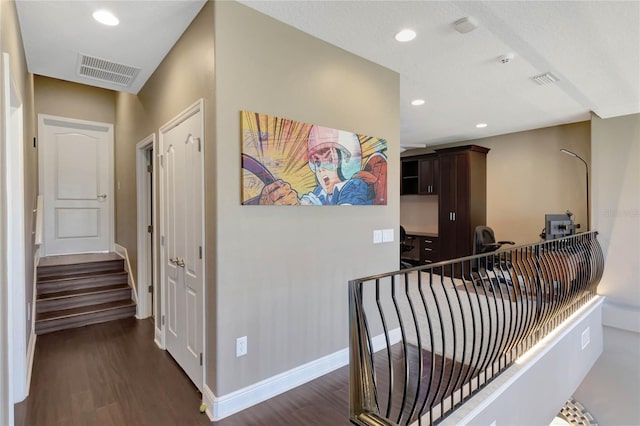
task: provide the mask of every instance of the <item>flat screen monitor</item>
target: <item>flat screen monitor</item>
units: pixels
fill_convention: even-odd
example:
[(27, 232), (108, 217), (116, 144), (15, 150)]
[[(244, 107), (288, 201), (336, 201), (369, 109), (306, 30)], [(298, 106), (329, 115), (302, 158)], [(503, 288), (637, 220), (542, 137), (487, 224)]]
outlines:
[(551, 240), (575, 234), (575, 227), (570, 215), (566, 214), (545, 214), (545, 240)]

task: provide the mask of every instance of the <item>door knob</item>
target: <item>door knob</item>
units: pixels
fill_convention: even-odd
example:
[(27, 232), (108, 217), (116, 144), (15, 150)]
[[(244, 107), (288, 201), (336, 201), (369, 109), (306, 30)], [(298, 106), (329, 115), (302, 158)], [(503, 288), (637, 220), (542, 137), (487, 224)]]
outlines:
[(184, 267), (185, 265), (184, 259), (178, 258), (180, 257), (176, 257), (174, 258), (170, 258), (169, 261), (170, 262), (175, 265), (179, 267)]
[(107, 194), (101, 194), (97, 195), (97, 199), (98, 198), (102, 200), (105, 200), (107, 198)]

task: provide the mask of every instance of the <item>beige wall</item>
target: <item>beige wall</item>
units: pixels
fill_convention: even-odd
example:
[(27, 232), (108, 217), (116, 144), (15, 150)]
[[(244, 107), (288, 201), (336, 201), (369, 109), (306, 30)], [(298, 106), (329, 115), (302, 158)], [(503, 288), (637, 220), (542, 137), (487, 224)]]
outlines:
[[(116, 103), (116, 180), (121, 183), (116, 200), (116, 241), (127, 248), (135, 271), (137, 267), (137, 210), (136, 187), (136, 144), (151, 134), (158, 136), (158, 129), (185, 109), (200, 99), (204, 98), (205, 124), (204, 149), (205, 154), (206, 254), (206, 294), (210, 300), (215, 300), (215, 275), (216, 255), (214, 202), (215, 198), (214, 129), (214, 103), (213, 41), (214, 9), (213, 2), (207, 2), (204, 7), (137, 95), (118, 93)], [(213, 302), (209, 301), (205, 312), (208, 343), (214, 342), (216, 324)], [(215, 345), (210, 345), (206, 350), (207, 365), (215, 365)], [(210, 368), (210, 377), (214, 377), (215, 370)]]
[[(575, 214), (574, 220), (582, 226), (580, 230), (586, 230), (586, 185), (584, 164), (576, 158), (560, 153), (561, 147), (574, 152), (590, 163), (590, 121), (551, 127), (439, 146), (431, 146), (426, 149), (406, 151), (403, 156), (425, 153), (444, 146), (475, 144), (492, 149), (487, 155), (487, 225), (493, 228), (498, 240), (514, 240), (519, 245), (540, 241), (539, 235), (543, 228), (545, 213), (563, 213), (568, 209)], [(410, 209), (413, 218), (418, 202), (403, 195), (401, 199), (401, 209)], [(437, 222), (437, 216), (430, 215), (429, 220)], [(408, 213), (402, 212), (403, 218)], [(434, 211), (430, 207), (427, 212)]]
[[(604, 120), (594, 116), (592, 121), (593, 179), (593, 225), (600, 233), (599, 237), (606, 260), (604, 275), (598, 289), (599, 293), (607, 296), (609, 302), (631, 306), (637, 315), (640, 308), (640, 294), (638, 290), (640, 282), (640, 114), (636, 114)], [(640, 332), (640, 320), (636, 320), (635, 332)]]
[[(398, 228), (399, 212), (399, 174), (399, 76), (395, 73), (350, 54), (234, 2), (216, 2), (215, 36), (216, 40), (216, 180), (218, 249), (217, 258), (217, 323), (208, 322), (209, 329), (217, 328), (218, 357), (216, 395), (220, 396), (348, 347), (347, 282), (352, 278), (398, 269), (398, 242), (372, 245), (373, 229)], [(316, 207), (241, 206), (240, 110), (254, 111), (384, 138), (388, 140), (389, 176), (388, 206)], [(241, 336), (248, 336), (248, 356), (235, 358), (235, 340)]]
[(35, 75), (35, 92), (36, 114), (47, 114), (76, 119), (115, 124), (115, 100), (116, 92), (109, 90), (42, 76)]
[[(32, 211), (36, 204), (37, 190), (37, 151), (33, 146), (32, 140), (35, 135), (33, 76), (28, 72), (22, 40), (19, 29), (16, 10), (14, 1), (2, 1), (1, 9), (0, 34), (0, 52), (5, 52), (9, 54), (12, 78), (18, 89), (21, 98), (23, 111), (23, 130), (24, 150), (23, 157), (24, 179), (25, 271), (25, 312), (33, 297), (33, 262), (35, 250), (32, 233), (35, 219)], [(5, 219), (6, 208), (5, 201), (6, 193), (3, 189), (0, 222), (3, 228), (6, 224)], [(31, 321), (25, 318), (26, 339), (28, 343), (31, 333)], [(4, 237), (0, 235), (3, 245), (0, 249), (2, 253), (6, 253)], [(3, 123), (1, 127), (5, 128), (4, 119), (5, 113), (3, 104), (1, 113)], [(0, 82), (4, 81), (3, 71), (0, 69)], [(0, 275), (1, 282), (6, 283), (6, 277)], [(4, 166), (0, 175), (4, 176)], [(4, 272), (4, 267), (0, 265), (0, 270)], [(4, 138), (4, 130), (2, 130), (2, 138)], [(0, 184), (5, 185), (4, 179)], [(3, 255), (2, 262), (6, 260)], [(5, 310), (0, 315), (4, 315)]]
[(637, 359), (640, 354), (640, 267), (640, 114), (604, 119), (593, 115), (591, 128), (592, 170), (592, 209), (593, 227), (600, 232), (598, 236), (605, 258), (605, 270), (597, 292), (607, 297), (603, 310), (604, 352), (592, 370), (574, 394), (590, 411), (601, 424), (637, 424), (640, 417), (638, 398), (640, 390), (640, 364)]

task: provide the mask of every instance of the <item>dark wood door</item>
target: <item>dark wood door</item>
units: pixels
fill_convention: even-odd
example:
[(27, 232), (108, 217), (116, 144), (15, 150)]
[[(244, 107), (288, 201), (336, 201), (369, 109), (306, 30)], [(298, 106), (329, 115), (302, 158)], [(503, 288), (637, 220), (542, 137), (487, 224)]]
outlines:
[(472, 254), (472, 241), (470, 231), (470, 187), (469, 183), (470, 175), (469, 158), (466, 152), (451, 154), (440, 157), (440, 200), (439, 217), (440, 255), (442, 260), (467, 256)]
[(470, 206), (471, 198), (469, 181), (470, 177), (470, 166), (469, 153), (466, 152), (455, 155), (456, 183), (456, 199), (453, 219), (455, 230), (456, 246), (455, 257), (462, 257), (472, 255), (472, 250), (470, 230)]
[(456, 155), (444, 155), (439, 158), (440, 177), (439, 218), (438, 225), (439, 244), (440, 260), (446, 260), (455, 258), (457, 240), (455, 223), (453, 220), (453, 213), (456, 209), (457, 199), (457, 178)]
[(438, 194), (438, 160), (435, 155), (424, 159), (421, 159), (419, 163), (419, 184), (418, 193), (422, 195)]

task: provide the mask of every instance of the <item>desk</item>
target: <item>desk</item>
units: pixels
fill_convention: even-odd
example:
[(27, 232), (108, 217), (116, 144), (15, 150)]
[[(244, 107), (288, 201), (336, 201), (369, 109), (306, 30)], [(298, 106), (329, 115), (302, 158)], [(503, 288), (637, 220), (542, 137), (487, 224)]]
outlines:
[(439, 261), (438, 238), (437, 234), (422, 232), (411, 232), (407, 231), (406, 242), (407, 245), (413, 246), (412, 250), (405, 252), (401, 254), (401, 260), (408, 262), (416, 266), (420, 266), (433, 263)]

